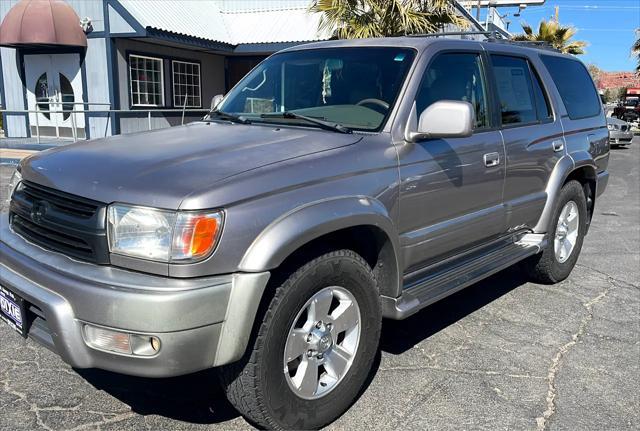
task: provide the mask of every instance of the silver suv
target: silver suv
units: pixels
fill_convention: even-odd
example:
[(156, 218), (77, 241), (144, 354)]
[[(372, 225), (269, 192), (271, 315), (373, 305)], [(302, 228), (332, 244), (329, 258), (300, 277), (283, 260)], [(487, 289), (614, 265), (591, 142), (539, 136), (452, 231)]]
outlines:
[(223, 387), (234, 406), (253, 423), (272, 429), (318, 428), (341, 416), (362, 390), (377, 352), (382, 318), (403, 319), (434, 302), (517, 262), (538, 282), (554, 283), (565, 279), (575, 265), (597, 201), (608, 181), (609, 136), (599, 96), (584, 65), (574, 58), (543, 48), (496, 41), (483, 42), (425, 37), (368, 40), (323, 42), (289, 49), (267, 58), (234, 87), (203, 121), (164, 130), (109, 138), (50, 150), (24, 160), (13, 180), (9, 212), (2, 215), (0, 251), (2, 317), (21, 335), (41, 342), (75, 368), (94, 367), (137, 376), (166, 377), (218, 366)]

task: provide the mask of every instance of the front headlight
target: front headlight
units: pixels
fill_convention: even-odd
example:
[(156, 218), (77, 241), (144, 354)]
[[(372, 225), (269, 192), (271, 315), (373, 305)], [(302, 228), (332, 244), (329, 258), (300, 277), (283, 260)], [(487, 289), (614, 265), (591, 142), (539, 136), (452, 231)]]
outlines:
[(9, 204), (15, 191), (18, 190), (22, 182), (22, 178), (21, 174), (17, 168), (13, 174), (11, 178), (7, 187), (7, 191), (8, 195), (7, 196), (6, 203)]
[(107, 223), (110, 252), (129, 256), (163, 262), (192, 262), (200, 260), (208, 256), (215, 247), (221, 232), (223, 219), (222, 213), (218, 211), (192, 212), (170, 211), (151, 208), (115, 204), (108, 207)]
[(607, 124), (608, 131), (609, 130), (614, 130), (615, 128), (613, 124)]

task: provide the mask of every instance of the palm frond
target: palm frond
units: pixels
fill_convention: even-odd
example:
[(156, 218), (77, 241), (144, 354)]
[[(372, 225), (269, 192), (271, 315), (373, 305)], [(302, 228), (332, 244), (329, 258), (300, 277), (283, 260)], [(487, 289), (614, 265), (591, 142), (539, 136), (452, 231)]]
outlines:
[(576, 41), (572, 40), (577, 32), (577, 28), (570, 26), (563, 26), (554, 20), (545, 21), (541, 20), (538, 26), (537, 33), (534, 33), (532, 26), (522, 22), (523, 33), (512, 36), (512, 40), (519, 41), (534, 41), (545, 42), (564, 53), (576, 55), (584, 54), (587, 43), (583, 41)]
[(309, 12), (322, 14), (318, 30), (322, 32), (329, 32), (338, 38), (354, 38), (395, 36), (422, 33), (437, 32), (444, 24), (452, 24), (464, 29), (469, 25), (464, 18), (459, 15), (449, 0), (314, 0), (309, 7)]

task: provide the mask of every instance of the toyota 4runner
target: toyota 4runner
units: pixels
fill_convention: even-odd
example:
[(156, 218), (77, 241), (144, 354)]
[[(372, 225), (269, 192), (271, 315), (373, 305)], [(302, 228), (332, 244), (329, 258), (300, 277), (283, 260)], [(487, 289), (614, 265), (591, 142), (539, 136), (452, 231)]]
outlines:
[(9, 211), (2, 214), (0, 252), (2, 318), (20, 334), (41, 342), (74, 368), (99, 368), (136, 376), (167, 377), (217, 367), (230, 402), (253, 423), (266, 428), (318, 428), (334, 420), (346, 410), (362, 390), (378, 349), (382, 318), (403, 319), (438, 300), (517, 262), (537, 282), (554, 283), (566, 279), (577, 261), (597, 201), (608, 181), (609, 135), (599, 96), (584, 65), (573, 57), (542, 48), (497, 41), (475, 41), (428, 37), (323, 42), (287, 49), (268, 58), (241, 80), (202, 121), (179, 127), (74, 144), (40, 153), (23, 160), (12, 180)]

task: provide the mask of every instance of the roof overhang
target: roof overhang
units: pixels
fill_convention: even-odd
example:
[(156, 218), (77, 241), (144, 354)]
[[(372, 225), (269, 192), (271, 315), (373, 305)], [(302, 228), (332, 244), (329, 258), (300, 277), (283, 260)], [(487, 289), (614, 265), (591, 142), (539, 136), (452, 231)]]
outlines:
[(219, 41), (214, 41), (168, 31), (151, 27), (146, 27), (146, 36), (152, 38), (164, 41), (192, 46), (197, 48), (218, 51), (224, 51), (229, 52), (233, 51), (234, 46), (225, 42)]
[(0, 25), (0, 46), (17, 47), (51, 46), (56, 47), (76, 47), (87, 48), (87, 38), (80, 24), (80, 19), (71, 6), (62, 0), (21, 0), (10, 9)]

